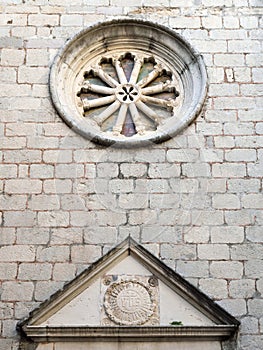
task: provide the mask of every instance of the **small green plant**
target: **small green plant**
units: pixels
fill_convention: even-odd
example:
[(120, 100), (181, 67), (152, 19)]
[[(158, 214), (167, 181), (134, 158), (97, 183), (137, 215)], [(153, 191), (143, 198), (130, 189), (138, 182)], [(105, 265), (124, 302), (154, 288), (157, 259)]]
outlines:
[(169, 325), (176, 326), (183, 326), (183, 325), (182, 321), (173, 321), (169, 323), (171, 324)]

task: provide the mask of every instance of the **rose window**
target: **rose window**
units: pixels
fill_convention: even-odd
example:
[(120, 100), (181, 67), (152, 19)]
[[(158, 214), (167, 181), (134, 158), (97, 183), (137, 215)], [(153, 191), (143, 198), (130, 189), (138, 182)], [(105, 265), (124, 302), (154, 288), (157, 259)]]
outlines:
[(158, 126), (162, 124), (165, 119), (172, 116), (177, 105), (176, 98), (180, 95), (176, 88), (178, 84), (174, 79), (173, 74), (162, 64), (156, 62), (154, 58), (136, 54), (128, 53), (119, 57), (103, 57), (98, 64), (88, 69), (84, 74), (84, 80), (80, 90), (77, 94), (81, 101), (79, 104), (83, 109), (83, 116), (96, 122), (104, 132), (110, 132), (115, 136), (123, 135), (129, 137), (137, 134), (142, 135), (156, 130)]
[(201, 56), (180, 36), (169, 28), (145, 21), (129, 19), (119, 19), (98, 24), (85, 29), (67, 42), (55, 59), (51, 69), (50, 78), (50, 90), (53, 103), (59, 114), (71, 128), (86, 138), (104, 145), (115, 145), (119, 147), (148, 146), (150, 142), (158, 143), (173, 137), (194, 120), (201, 110), (206, 94), (206, 70)]

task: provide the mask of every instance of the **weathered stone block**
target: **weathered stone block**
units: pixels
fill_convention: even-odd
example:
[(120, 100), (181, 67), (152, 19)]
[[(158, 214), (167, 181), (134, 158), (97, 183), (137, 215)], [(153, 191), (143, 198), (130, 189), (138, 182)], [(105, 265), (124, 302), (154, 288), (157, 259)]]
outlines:
[(2, 300), (9, 301), (15, 301), (13, 300), (20, 301), (31, 301), (33, 296), (34, 286), (33, 282), (3, 282), (2, 287), (3, 291), (2, 294)]

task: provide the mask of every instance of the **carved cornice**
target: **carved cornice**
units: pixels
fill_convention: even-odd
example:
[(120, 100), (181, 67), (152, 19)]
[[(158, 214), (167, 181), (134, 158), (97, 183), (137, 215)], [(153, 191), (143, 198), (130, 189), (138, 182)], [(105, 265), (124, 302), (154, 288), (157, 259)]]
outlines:
[(186, 339), (191, 340), (191, 339), (206, 340), (222, 340), (227, 339), (235, 333), (237, 326), (229, 325), (212, 326), (202, 327), (192, 326), (185, 327), (181, 326), (177, 327), (169, 326), (171, 327), (134, 327), (127, 327), (123, 326), (119, 327), (68, 327), (64, 326), (48, 327), (26, 326), (25, 329), (26, 334), (36, 342), (51, 341), (81, 341), (85, 340), (108, 341), (120, 340), (125, 341), (138, 341), (142, 342), (155, 341), (173, 341)]

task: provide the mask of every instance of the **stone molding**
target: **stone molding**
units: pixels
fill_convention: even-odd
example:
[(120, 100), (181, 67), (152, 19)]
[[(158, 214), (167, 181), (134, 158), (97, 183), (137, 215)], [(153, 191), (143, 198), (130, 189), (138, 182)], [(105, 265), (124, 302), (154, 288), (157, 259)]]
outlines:
[(222, 340), (229, 339), (236, 331), (236, 327), (233, 325), (217, 325), (219, 326), (201, 327), (196, 326), (188, 327), (148, 327), (135, 326), (129, 327), (125, 326), (117, 327), (72, 327), (60, 326), (62, 327), (48, 326), (44, 327), (30, 326), (25, 327), (26, 335), (36, 342), (69, 341), (83, 341), (87, 340), (102, 341), (130, 341), (151, 342), (164, 340), (167, 341), (194, 340), (202, 341), (209, 340)]

